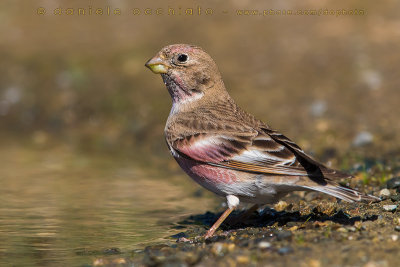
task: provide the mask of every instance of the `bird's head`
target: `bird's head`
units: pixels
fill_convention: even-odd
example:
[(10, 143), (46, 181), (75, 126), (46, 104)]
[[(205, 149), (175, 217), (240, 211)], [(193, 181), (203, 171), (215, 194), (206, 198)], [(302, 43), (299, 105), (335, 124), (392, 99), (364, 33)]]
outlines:
[(221, 76), (215, 63), (211, 57), (204, 51), (200, 48), (192, 45), (182, 44), (175, 44), (164, 47), (144, 65), (157, 74), (161, 74), (164, 82), (172, 98), (174, 103), (192, 102), (207, 96), (217, 94), (220, 90), (219, 94), (226, 92), (224, 88)]

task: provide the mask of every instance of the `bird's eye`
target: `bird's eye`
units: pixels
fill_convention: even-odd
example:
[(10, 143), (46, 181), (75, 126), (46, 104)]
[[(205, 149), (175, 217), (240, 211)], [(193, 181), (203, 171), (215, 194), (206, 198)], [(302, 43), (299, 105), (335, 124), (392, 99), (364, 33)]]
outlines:
[(185, 54), (179, 54), (177, 58), (178, 62), (180, 63), (184, 63), (188, 60), (188, 56)]

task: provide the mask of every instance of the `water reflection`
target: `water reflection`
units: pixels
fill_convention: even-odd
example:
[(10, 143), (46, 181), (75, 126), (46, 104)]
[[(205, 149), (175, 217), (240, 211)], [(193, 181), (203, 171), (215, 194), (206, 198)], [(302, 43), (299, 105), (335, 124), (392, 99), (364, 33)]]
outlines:
[(193, 193), (199, 188), (183, 175), (175, 175), (170, 171), (160, 171), (154, 166), (148, 170), (135, 167), (131, 161), (110, 157), (81, 155), (64, 146), (43, 150), (25, 148), (19, 145), (2, 146), (0, 158), (1, 165), (0, 182), (0, 262), (17, 265), (38, 265), (43, 266), (61, 263), (71, 265), (91, 263), (95, 255), (109, 248), (116, 247), (124, 253), (129, 253), (132, 249), (139, 248), (178, 232), (171, 227), (183, 217), (205, 211), (215, 204), (215, 199), (206, 194), (200, 201)]

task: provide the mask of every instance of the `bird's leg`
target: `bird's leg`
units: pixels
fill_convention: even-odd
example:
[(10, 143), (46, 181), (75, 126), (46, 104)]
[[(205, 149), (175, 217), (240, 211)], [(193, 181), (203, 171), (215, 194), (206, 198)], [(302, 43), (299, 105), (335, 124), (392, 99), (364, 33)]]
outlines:
[(230, 214), (235, 208), (236, 207), (231, 207), (233, 208), (228, 208), (219, 218), (212, 226), (207, 232), (205, 236), (203, 237), (206, 239), (211, 237), (222, 223)]
[(257, 204), (255, 204), (241, 214), (235, 218), (229, 221), (229, 225), (232, 226), (234, 226), (243, 221), (244, 221), (250, 217), (260, 206)]
[(239, 204), (239, 200), (236, 196), (230, 195), (227, 196), (228, 208), (219, 218), (207, 232), (204, 237), (206, 239), (212, 237), (215, 232), (218, 228), (223, 222)]

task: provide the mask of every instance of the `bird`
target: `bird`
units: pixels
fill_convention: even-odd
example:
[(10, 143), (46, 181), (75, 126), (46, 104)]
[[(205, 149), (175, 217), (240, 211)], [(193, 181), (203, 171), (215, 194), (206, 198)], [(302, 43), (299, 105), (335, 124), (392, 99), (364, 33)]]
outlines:
[(172, 100), (172, 106), (164, 130), (165, 138), (169, 151), (183, 170), (197, 183), (218, 195), (226, 198), (227, 208), (206, 233), (204, 237), (209, 239), (224, 221), (241, 202), (254, 204), (250, 210), (255, 210), (259, 205), (272, 204), (292, 191), (318, 191), (348, 202), (361, 201), (379, 201), (377, 197), (365, 194), (351, 188), (340, 185), (338, 181), (344, 178), (353, 178), (349, 174), (329, 168), (304, 152), (298, 145), (281, 133), (255, 117), (238, 106), (226, 90), (220, 71), (211, 56), (198, 46), (186, 44), (172, 44), (164, 47), (144, 65), (154, 73), (160, 74)]

